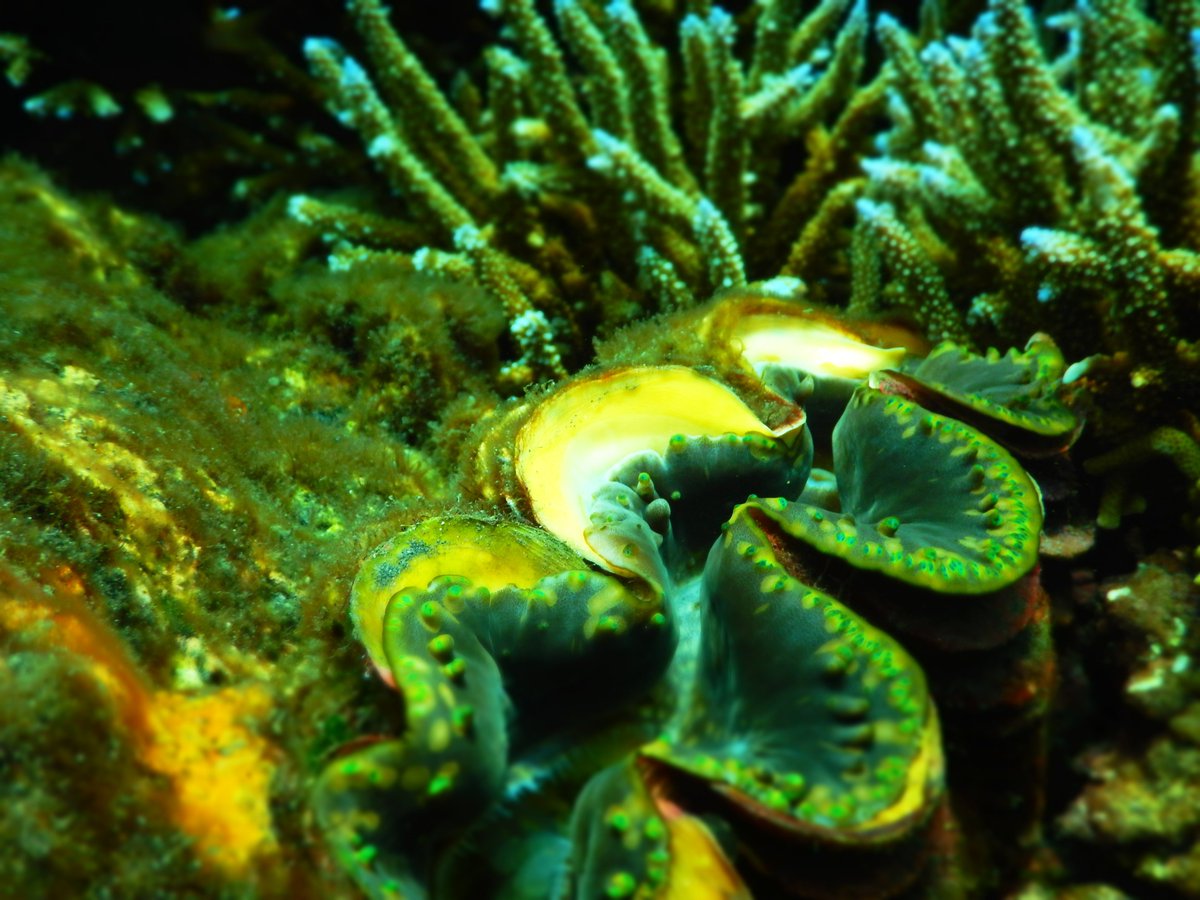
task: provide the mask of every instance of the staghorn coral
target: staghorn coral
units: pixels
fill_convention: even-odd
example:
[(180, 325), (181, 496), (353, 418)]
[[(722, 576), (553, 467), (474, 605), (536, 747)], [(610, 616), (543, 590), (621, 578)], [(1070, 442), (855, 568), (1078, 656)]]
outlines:
[[(966, 39), (939, 35), (921, 45), (888, 16), (877, 26), (892, 67), (890, 82), (894, 126), (882, 140), (883, 156), (865, 163), (874, 197), (898, 206), (863, 208), (859, 226), (869, 233), (881, 220), (907, 239), (918, 266), (932, 266), (937, 275), (917, 297), (950, 289), (957, 312), (1010, 338), (1014, 329), (1029, 329), (1029, 322), (1054, 323), (1054, 331), (1065, 340), (1072, 325), (1089, 329), (1069, 351), (1082, 355), (1098, 347), (1131, 349), (1140, 364), (1160, 368), (1174, 363), (1181, 321), (1189, 321), (1195, 289), (1197, 237), (1179, 214), (1195, 200), (1196, 75), (1191, 47), (1195, 4), (1165, 2), (1159, 24), (1124, 2), (1084, 7), (1053, 22), (1069, 36), (1063, 56), (1047, 59), (1029, 11), (1014, 0), (994, 0)], [(1172, 61), (1156, 74), (1149, 66), (1150, 47), (1161, 43)], [(883, 246), (876, 251), (889, 266), (904, 265), (898, 253)], [(1168, 203), (1162, 195), (1165, 183), (1177, 185)], [(1105, 93), (1099, 85), (1119, 82), (1123, 88)]]
[[(518, 53), (496, 47), (487, 57), (488, 91), (480, 116), (470, 119), (449, 103), (374, 0), (355, 0), (347, 5), (367, 51), (366, 69), (332, 40), (310, 40), (305, 49), (312, 69), (339, 118), (361, 136), (368, 157), (419, 228), (373, 227), (363, 215), (306, 194), (292, 198), (291, 213), (334, 239), (330, 264), (343, 269), (380, 256), (401, 267), (479, 282), (505, 310), (513, 355), (497, 375), (509, 391), (544, 377), (560, 377), (586, 357), (582, 335), (604, 331), (657, 307), (690, 306), (714, 289), (744, 284), (748, 268), (777, 267), (800, 226), (820, 206), (825, 191), (847, 175), (817, 138), (834, 119), (844, 145), (861, 139), (864, 110), (850, 102), (861, 65), (866, 23), (863, 3), (828, 2), (803, 19), (793, 3), (770, 3), (763, 9), (748, 62), (734, 56), (739, 26), (719, 7), (690, 12), (677, 24), (684, 69), (681, 80), (672, 79), (635, 6), (623, 0), (605, 6), (564, 0), (555, 4), (559, 39), (530, 0), (496, 5)], [(804, 156), (780, 165), (784, 153), (808, 140), (812, 146)], [(687, 122), (681, 135), (673, 125), (676, 118)]]

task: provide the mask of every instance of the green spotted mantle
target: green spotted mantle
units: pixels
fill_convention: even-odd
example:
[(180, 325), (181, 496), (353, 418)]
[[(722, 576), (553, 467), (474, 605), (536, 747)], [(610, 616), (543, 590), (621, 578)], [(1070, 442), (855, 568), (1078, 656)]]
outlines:
[(1043, 515), (1038, 487), (1009, 452), (975, 429), (956, 420), (932, 413), (910, 401), (862, 385), (855, 393), (833, 434), (834, 465), (841, 510), (832, 510), (810, 502), (777, 499), (752, 501), (752, 505), (788, 535), (861, 569), (879, 571), (907, 583), (941, 593), (978, 594), (994, 592), (1015, 582), (1035, 566)]
[(1023, 352), (1012, 348), (1002, 355), (993, 348), (980, 356), (952, 342), (941, 343), (926, 357), (898, 371), (885, 371), (882, 376), (899, 380), (908, 396), (922, 405), (966, 421), (1023, 453), (1057, 452), (1070, 445), (1081, 427), (1081, 420), (1059, 397), (1066, 362), (1056, 344), (1046, 334), (1033, 335)]
[[(395, 590), (384, 604), (381, 622), (367, 603), (364, 627), (378, 628), (389, 674), (403, 701), (403, 727), (400, 735), (351, 748), (322, 772), (313, 797), (317, 820), (348, 867), (372, 897), (416, 896), (441, 837), (468, 832), (502, 797), (516, 757), (538, 739), (632, 702), (660, 679), (674, 652), (677, 634), (661, 593), (631, 593), (622, 582), (605, 573), (573, 568), (545, 575), (525, 587), (508, 584), (493, 590), (464, 574), (439, 574), (424, 588), (408, 585)], [(474, 574), (480, 581), (495, 579), (498, 562), (554, 540), (541, 532), (531, 544), (529, 529), (453, 517), (427, 521), (406, 531), (370, 559), (368, 583), (376, 585), (379, 566), (428, 546), (433, 534), (453, 534), (460, 544), (442, 542), (437, 549), (438, 567)], [(529, 575), (527, 564), (509, 564), (507, 574)], [(389, 576), (387, 589), (405, 579)], [(433, 550), (421, 549), (421, 559), (429, 558)]]
[(838, 843), (906, 830), (929, 815), (941, 790), (942, 763), (936, 714), (920, 667), (898, 643), (827, 594), (799, 583), (781, 564), (748, 503), (739, 507), (710, 553), (703, 577), (701, 643), (694, 691), (684, 699), (683, 722), (675, 732), (642, 749), (644, 754), (699, 777), (748, 811), (785, 829), (817, 832)]

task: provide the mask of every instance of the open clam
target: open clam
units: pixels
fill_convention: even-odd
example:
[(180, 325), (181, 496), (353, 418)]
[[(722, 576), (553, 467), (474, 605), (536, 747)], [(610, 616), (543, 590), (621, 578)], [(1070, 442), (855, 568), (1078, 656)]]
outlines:
[(799, 542), (827, 559), (835, 558), (844, 564), (823, 576), (847, 584), (857, 572), (877, 573), (895, 581), (889, 586), (864, 588), (861, 592), (880, 598), (864, 605), (903, 633), (941, 646), (979, 649), (998, 645), (1018, 632), (1032, 616), (1021, 583), (1036, 567), (1042, 512), (1038, 489), (1016, 460), (998, 444), (962, 422), (933, 414), (906, 400), (861, 385), (833, 433), (837, 507), (808, 502), (756, 501), (759, 514), (775, 521), (779, 529)]
[(863, 322), (854, 322), (809, 305), (750, 295), (725, 298), (709, 315), (706, 324), (709, 343), (736, 351), (745, 364), (761, 375), (770, 365), (800, 370), (821, 378), (838, 378), (860, 381), (876, 370), (896, 367), (920, 344), (900, 329)]
[[(319, 821), (369, 892), (430, 887), (443, 896), (474, 896), (502, 882), (515, 898), (550, 882), (562, 896), (729, 897), (785, 892), (817, 898), (890, 896), (913, 887), (945, 853), (954, 815), (944, 795), (943, 722), (960, 791), (975, 790), (969, 759), (996, 743), (1017, 775), (1036, 768), (1038, 724), (1054, 673), (1036, 561), (1043, 514), (1038, 487), (1007, 449), (976, 427), (914, 403), (906, 390), (880, 391), (869, 385), (908, 386), (910, 344), (791, 304), (737, 295), (694, 319), (724, 381), (682, 366), (629, 366), (591, 371), (500, 409), (479, 431), (477, 449), (465, 467), (465, 494), (496, 511), (495, 517), (442, 516), (413, 526), (370, 556), (355, 582), (351, 614), (373, 664), (404, 698), (399, 735), (352, 746), (321, 775), (316, 804)], [(987, 368), (943, 351), (923, 371), (947, 395), (995, 372), (1020, 395), (1034, 355)], [(823, 397), (829, 419), (829, 470), (814, 471), (806, 412)], [(1035, 347), (1051, 376), (1054, 355)], [(953, 409), (988, 405), (959, 397)]]
[(726, 297), (704, 318), (702, 329), (713, 356), (731, 368), (745, 370), (769, 389), (805, 405), (810, 427), (824, 435), (834, 425), (856, 387), (877, 370), (898, 368), (926, 345), (904, 328), (863, 321), (854, 321), (808, 304), (784, 301), (751, 293)]
[(664, 790), (683, 798), (691, 809), (707, 809), (725, 818), (767, 879), (807, 896), (875, 896), (883, 883), (902, 884), (916, 877), (923, 863), (924, 833), (942, 799), (943, 767), (938, 718), (919, 666), (898, 643), (830, 596), (798, 582), (789, 571), (790, 557), (780, 552), (774, 523), (749, 502), (739, 507), (709, 555), (701, 586), (702, 628), (692, 690), (682, 698), (678, 719), (640, 752), (656, 766)]
[(797, 496), (807, 476), (812, 447), (802, 423), (775, 435), (733, 391), (716, 381), (683, 366), (621, 368), (589, 374), (567, 383), (544, 399), (516, 433), (513, 454), (521, 505), (527, 506), (535, 520), (589, 561), (617, 575), (642, 578), (661, 590), (669, 581), (668, 563), (660, 550), (671, 521), (682, 520), (695, 525), (695, 515), (680, 517), (680, 504), (690, 504), (704, 523), (692, 543), (706, 546), (729, 511), (750, 492)]

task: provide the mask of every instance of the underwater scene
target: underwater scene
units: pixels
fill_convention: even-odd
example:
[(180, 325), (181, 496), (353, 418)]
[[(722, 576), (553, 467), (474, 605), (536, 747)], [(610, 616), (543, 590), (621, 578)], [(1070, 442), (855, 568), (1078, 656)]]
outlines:
[(671, 898), (1120, 900), (1200, 895), (1200, 0), (360, 0), (59, 4), (15, 0), (0, 7), (0, 895), (25, 898)]

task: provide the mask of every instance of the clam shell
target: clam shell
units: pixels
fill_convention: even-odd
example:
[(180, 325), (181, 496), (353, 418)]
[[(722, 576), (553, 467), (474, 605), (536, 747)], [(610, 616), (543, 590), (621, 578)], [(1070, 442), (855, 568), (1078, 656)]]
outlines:
[(579, 557), (540, 530), (513, 522), (494, 522), (483, 519), (449, 516), (429, 519), (403, 531), (375, 549), (360, 568), (352, 587), (350, 613), (357, 635), (384, 681), (394, 683), (384, 649), (382, 622), (390, 599), (404, 588), (424, 591), (437, 577), (450, 576), (468, 577), (476, 586), (495, 591), (509, 585), (528, 588), (546, 576), (583, 567)]
[(674, 436), (697, 437), (729, 434), (773, 437), (772, 433), (733, 391), (687, 367), (668, 366), (619, 368), (591, 374), (568, 383), (541, 402), (515, 436), (515, 472), (535, 520), (583, 556), (604, 569), (626, 577), (637, 574), (612, 553), (589, 543), (590, 507), (595, 492), (609, 480), (611, 471), (629, 456), (649, 449), (664, 453)]

